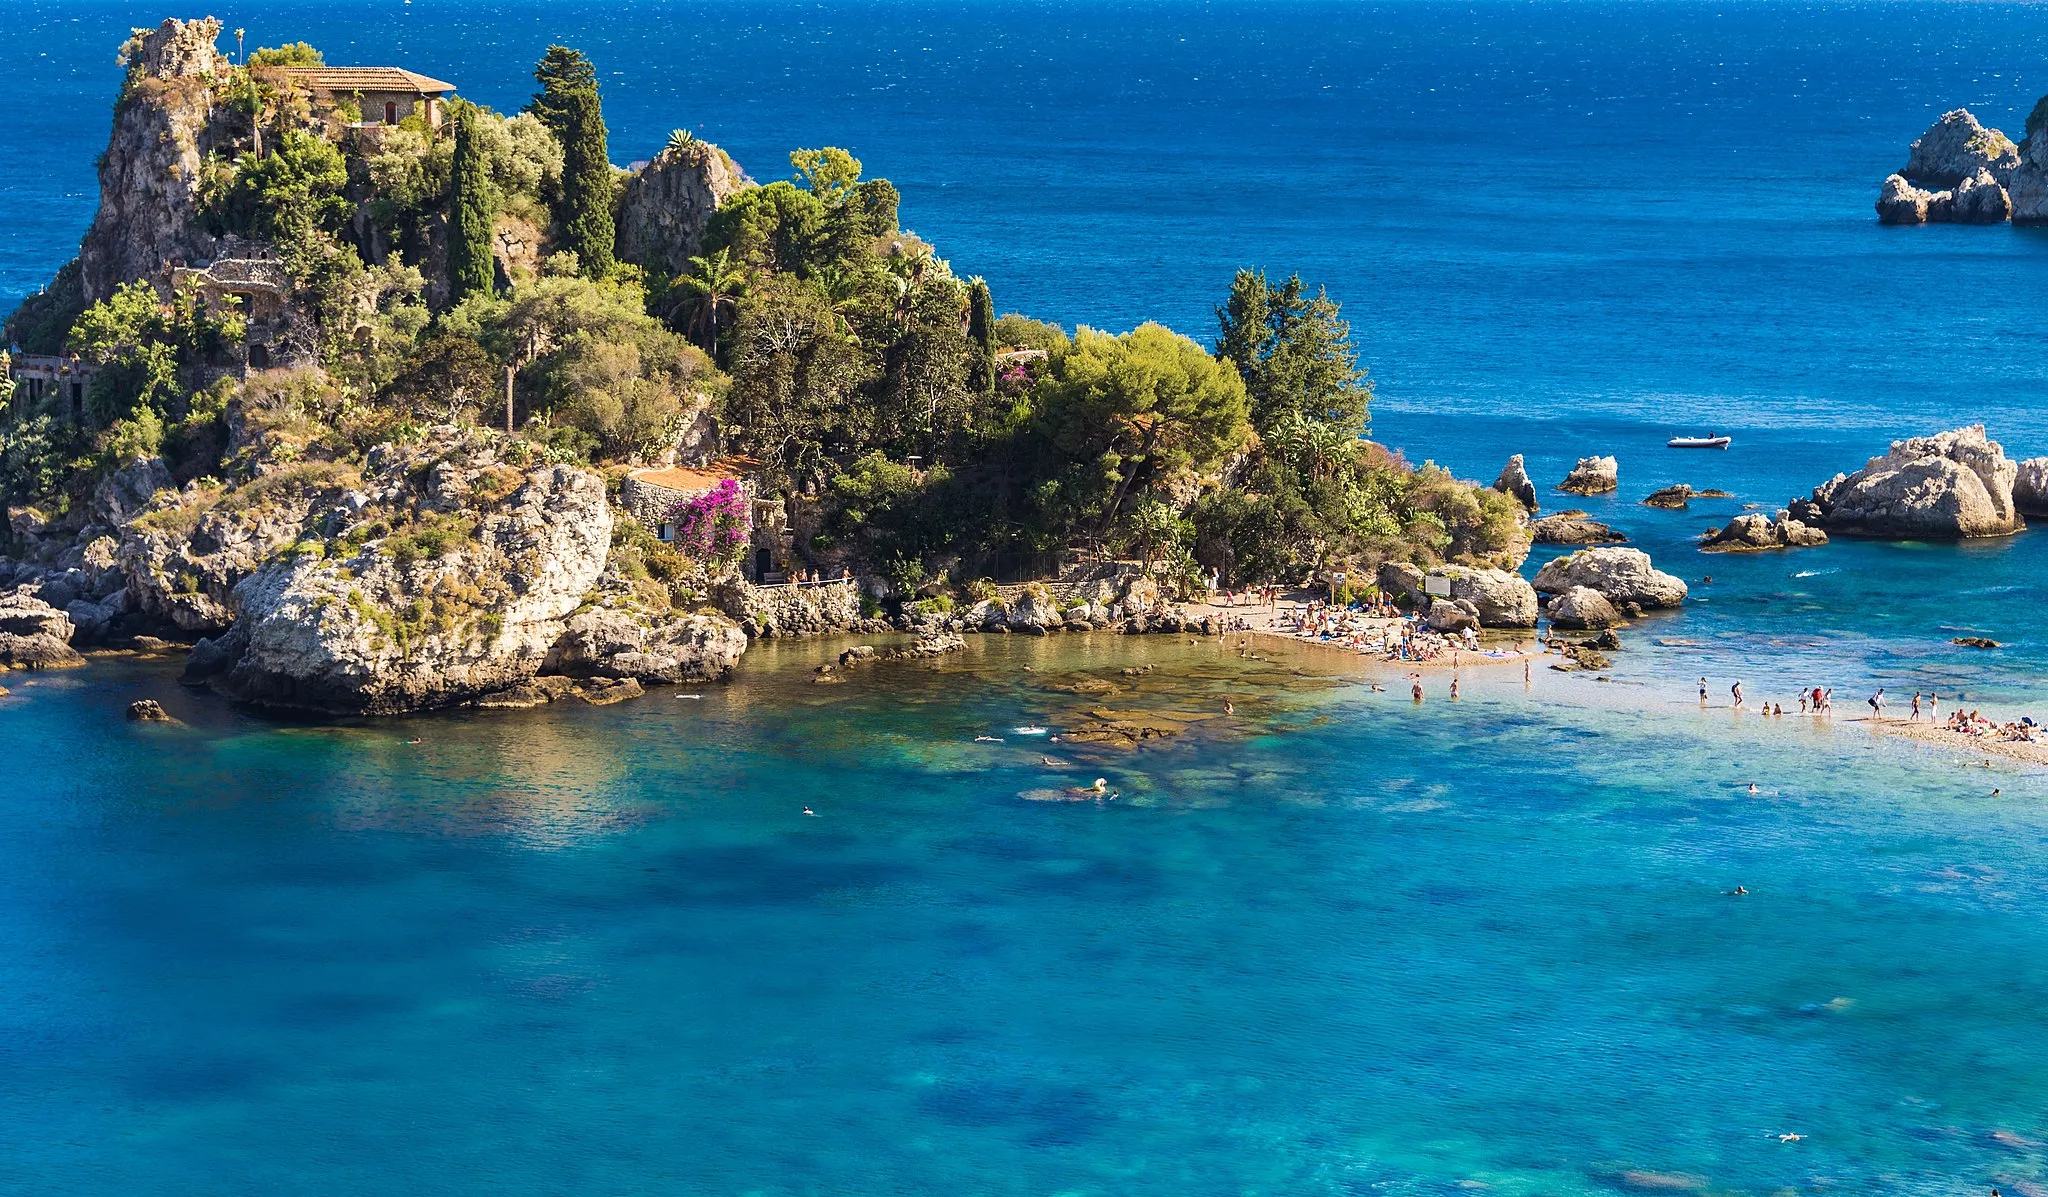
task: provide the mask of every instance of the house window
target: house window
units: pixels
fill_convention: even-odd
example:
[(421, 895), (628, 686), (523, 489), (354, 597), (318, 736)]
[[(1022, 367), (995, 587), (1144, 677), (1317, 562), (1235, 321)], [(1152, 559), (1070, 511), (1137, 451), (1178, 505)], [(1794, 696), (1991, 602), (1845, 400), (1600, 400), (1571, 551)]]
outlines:
[(664, 522), (659, 525), (658, 532), (658, 538), (664, 542), (671, 542), (674, 534), (674, 527), (672, 523)]
[(396, 102), (387, 101), (384, 106), (384, 124), (389, 125), (395, 125), (398, 121)]

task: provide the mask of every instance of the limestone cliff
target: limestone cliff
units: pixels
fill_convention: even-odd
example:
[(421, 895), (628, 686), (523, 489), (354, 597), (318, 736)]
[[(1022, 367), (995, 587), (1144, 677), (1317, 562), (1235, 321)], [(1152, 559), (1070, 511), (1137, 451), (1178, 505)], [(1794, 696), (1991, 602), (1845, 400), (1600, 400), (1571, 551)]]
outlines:
[(620, 259), (654, 271), (673, 275), (687, 272), (689, 257), (699, 254), (704, 227), (712, 213), (730, 197), (754, 184), (741, 169), (720, 147), (702, 141), (666, 149), (625, 183), (617, 221), (617, 252)]
[(213, 47), (222, 27), (211, 17), (191, 21), (168, 20), (152, 32), (133, 38), (122, 54), (130, 73), (115, 113), (111, 137), (98, 169), (102, 202), (80, 249), (81, 280), (87, 303), (105, 298), (124, 282), (157, 278), (168, 261), (212, 259), (216, 241), (202, 226), (197, 208), (203, 161), (208, 151), (225, 150), (232, 141), (226, 113), (216, 109), (211, 77), (226, 64)]

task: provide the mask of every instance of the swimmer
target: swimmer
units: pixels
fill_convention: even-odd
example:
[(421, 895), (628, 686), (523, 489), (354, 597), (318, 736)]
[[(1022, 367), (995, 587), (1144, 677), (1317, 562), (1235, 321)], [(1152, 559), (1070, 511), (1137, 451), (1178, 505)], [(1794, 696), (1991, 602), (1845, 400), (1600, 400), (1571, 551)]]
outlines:
[(1748, 783), (1747, 791), (1750, 796), (1757, 796), (1760, 792), (1757, 783), (1753, 782)]
[(1991, 797), (1996, 798), (2002, 796), (2002, 790), (1998, 788), (1994, 788), (1991, 793)]
[(1803, 1140), (1804, 1136), (1797, 1133), (1788, 1132), (1778, 1135), (1781, 1142), (1795, 1142)]
[(992, 742), (1001, 743), (1005, 741), (1001, 738), (984, 735), (980, 735), (975, 738), (976, 742)]
[(415, 737), (404, 741), (408, 745), (418, 745), (423, 743), (422, 738)]
[(1423, 688), (1420, 680), (1415, 680), (1412, 684), (1412, 701), (1417, 704), (1424, 702)]
[(1103, 793), (1107, 791), (1107, 783), (1105, 778), (1098, 777), (1094, 782), (1092, 788), (1098, 794)]
[(1234, 715), (1234, 706), (1231, 700), (1227, 698), (1224, 701), (1224, 713), (1227, 715)]
[(1047, 767), (1051, 767), (1056, 768), (1063, 767), (1063, 763), (1047, 756), (1041, 756), (1041, 764)]
[(1385, 687), (1376, 683), (1374, 683), (1369, 686), (1371, 692), (1378, 693), (1385, 693)]
[(1739, 885), (1732, 890), (1727, 892), (1729, 896), (1746, 896), (1749, 892), (1744, 886)]
[(811, 808), (805, 805), (802, 809), (802, 815), (807, 816), (816, 817), (816, 812)]

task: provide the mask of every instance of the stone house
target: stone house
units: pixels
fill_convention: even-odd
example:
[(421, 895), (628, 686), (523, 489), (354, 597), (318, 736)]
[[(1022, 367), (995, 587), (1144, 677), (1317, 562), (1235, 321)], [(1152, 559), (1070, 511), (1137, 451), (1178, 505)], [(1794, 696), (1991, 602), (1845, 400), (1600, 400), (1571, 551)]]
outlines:
[(676, 534), (668, 515), (677, 503), (704, 495), (723, 482), (738, 481), (746, 498), (749, 515), (749, 548), (741, 564), (744, 576), (757, 583), (782, 582), (792, 568), (795, 532), (789, 527), (787, 507), (782, 498), (761, 498), (747, 468), (754, 464), (741, 459), (722, 459), (700, 468), (677, 466), (644, 468), (631, 471), (621, 483), (620, 506), (666, 543)]
[(396, 67), (283, 67), (283, 73), (294, 83), (312, 93), (316, 113), (331, 114), (347, 102), (359, 109), (359, 119), (349, 123), (364, 126), (395, 125), (410, 115), (420, 115), (430, 128), (439, 128), (445, 119), (445, 101), (454, 85)]
[(204, 263), (171, 263), (168, 272), (171, 289), (195, 288), (209, 312), (216, 315), (237, 308), (247, 323), (247, 334), (237, 362), (232, 363), (238, 373), (273, 368), (295, 368), (314, 364), (318, 359), (318, 331), (308, 314), (291, 302), (292, 282), (285, 264), (269, 246), (225, 238), (222, 248), (230, 254)]
[(85, 423), (84, 398), (96, 369), (92, 363), (81, 360), (77, 355), (52, 356), (12, 353), (0, 356), (0, 368), (12, 386), (11, 400), (16, 416), (24, 416), (46, 398), (54, 395), (61, 399), (60, 410), (73, 424)]

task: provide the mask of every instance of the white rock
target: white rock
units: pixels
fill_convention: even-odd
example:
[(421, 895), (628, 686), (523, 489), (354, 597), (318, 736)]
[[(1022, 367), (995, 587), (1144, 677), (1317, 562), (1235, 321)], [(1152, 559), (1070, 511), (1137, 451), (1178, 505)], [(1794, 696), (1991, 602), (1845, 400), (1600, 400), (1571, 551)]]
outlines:
[(1576, 587), (1590, 588), (1614, 604), (1635, 603), (1647, 609), (1679, 607), (1686, 599), (1688, 590), (1683, 580), (1654, 568), (1648, 554), (1632, 548), (1600, 547), (1583, 549), (1548, 562), (1533, 580), (1533, 589), (1546, 594), (1562, 594)]

